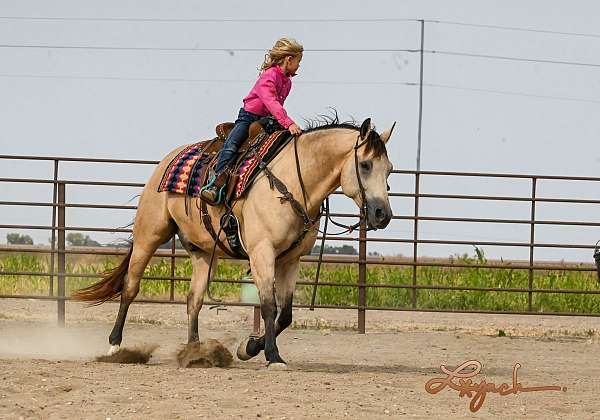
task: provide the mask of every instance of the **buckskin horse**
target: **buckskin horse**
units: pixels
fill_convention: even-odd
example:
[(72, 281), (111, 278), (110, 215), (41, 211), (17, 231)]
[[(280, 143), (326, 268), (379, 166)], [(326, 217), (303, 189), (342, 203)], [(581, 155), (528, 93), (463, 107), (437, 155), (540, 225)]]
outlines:
[[(353, 123), (340, 123), (336, 118), (308, 129), (284, 146), (256, 178), (245, 195), (235, 202), (233, 212), (239, 222), (240, 239), (248, 256), (253, 279), (259, 291), (261, 315), (264, 322), (264, 335), (257, 337), (249, 336), (240, 343), (236, 354), (240, 360), (248, 360), (264, 350), (267, 366), (285, 364), (276, 345), (276, 338), (292, 321), (292, 300), (299, 273), (300, 256), (309, 253), (316, 240), (323, 201), (338, 188), (361, 209), (361, 218), (369, 229), (385, 228), (393, 216), (389, 203), (387, 179), (392, 169), (385, 147), (394, 127), (379, 134), (373, 129), (369, 117), (359, 126)], [(137, 294), (144, 270), (157, 248), (177, 234), (192, 260), (193, 271), (187, 302), (188, 326), (188, 343), (199, 341), (198, 317), (209, 282), (219, 257), (225, 253), (216, 247), (214, 239), (200, 220), (201, 216), (187, 211), (186, 196), (169, 192), (158, 192), (157, 187), (166, 168), (183, 147), (173, 151), (161, 161), (143, 189), (134, 222), (131, 247), (122, 262), (98, 282), (75, 293), (75, 299), (98, 304), (120, 296), (120, 305), (114, 327), (109, 337), (109, 355), (119, 350), (128, 309)], [(219, 220), (225, 209), (221, 206), (207, 208), (215, 230), (219, 230)], [(290, 205), (284, 201), (281, 192), (273, 188), (273, 178), (287, 188)], [(199, 198), (193, 198), (199, 207)]]

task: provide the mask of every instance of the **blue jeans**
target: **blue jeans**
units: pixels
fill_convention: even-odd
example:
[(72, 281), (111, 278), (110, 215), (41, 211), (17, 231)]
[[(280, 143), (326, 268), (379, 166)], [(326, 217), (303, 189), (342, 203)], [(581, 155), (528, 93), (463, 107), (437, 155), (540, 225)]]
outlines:
[(242, 143), (247, 139), (249, 132), (249, 126), (254, 122), (262, 118), (261, 116), (248, 112), (241, 108), (237, 119), (233, 128), (227, 138), (220, 153), (218, 162), (215, 167), (215, 171), (218, 175), (228, 164), (237, 152)]

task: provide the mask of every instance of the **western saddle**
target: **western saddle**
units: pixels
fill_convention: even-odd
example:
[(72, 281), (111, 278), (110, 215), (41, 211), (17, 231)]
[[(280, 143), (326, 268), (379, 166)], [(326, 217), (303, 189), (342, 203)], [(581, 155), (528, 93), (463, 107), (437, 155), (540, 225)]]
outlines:
[[(229, 202), (233, 200), (234, 190), (238, 180), (237, 169), (246, 156), (248, 150), (258, 144), (267, 137), (262, 134), (270, 134), (275, 131), (284, 129), (271, 117), (266, 117), (251, 124), (248, 137), (240, 147), (237, 155), (229, 166), (229, 175), (226, 183), (223, 201), (229, 208)], [(222, 216), (227, 220), (221, 220), (221, 224), (226, 235), (231, 251), (220, 241), (212, 225), (206, 202), (201, 199), (201, 216), (204, 226), (220, 248), (227, 254), (235, 258), (247, 258), (239, 239), (237, 229), (237, 219), (228, 211)], [(209, 176), (218, 160), (218, 154), (234, 125), (231, 121), (217, 124), (216, 131), (217, 136), (205, 147), (204, 152), (211, 156), (209, 163), (201, 168), (199, 175), (201, 185), (206, 185)]]
[[(278, 129), (282, 129), (282, 127), (274, 125), (273, 121), (268, 116), (251, 124), (249, 128), (249, 133), (248, 137), (239, 148), (237, 154), (230, 163), (228, 172), (230, 173), (224, 192), (224, 200), (229, 200), (237, 182), (237, 168), (246, 155), (249, 149), (264, 139), (263, 133), (269, 134)], [(218, 154), (227, 138), (234, 126), (233, 122), (225, 122), (217, 125), (215, 129), (217, 137), (205, 148), (204, 152), (211, 156), (210, 162), (201, 170), (200, 175), (201, 185), (205, 185), (208, 181), (208, 174), (212, 171), (218, 160)]]

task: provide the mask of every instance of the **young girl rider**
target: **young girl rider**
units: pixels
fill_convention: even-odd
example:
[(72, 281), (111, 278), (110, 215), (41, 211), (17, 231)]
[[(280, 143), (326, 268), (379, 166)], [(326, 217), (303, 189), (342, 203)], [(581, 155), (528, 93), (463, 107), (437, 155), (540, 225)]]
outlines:
[(261, 73), (250, 93), (243, 100), (243, 106), (240, 110), (235, 125), (229, 134), (219, 155), (219, 159), (215, 167), (215, 173), (201, 192), (202, 199), (212, 205), (220, 204), (223, 188), (227, 178), (227, 167), (234, 157), (242, 143), (247, 139), (250, 124), (265, 116), (271, 115), (286, 129), (293, 135), (301, 134), (302, 130), (288, 115), (283, 106), (285, 100), (291, 89), (291, 77), (295, 76), (303, 55), (303, 46), (293, 39), (289, 38), (280, 38), (268, 52), (260, 69)]

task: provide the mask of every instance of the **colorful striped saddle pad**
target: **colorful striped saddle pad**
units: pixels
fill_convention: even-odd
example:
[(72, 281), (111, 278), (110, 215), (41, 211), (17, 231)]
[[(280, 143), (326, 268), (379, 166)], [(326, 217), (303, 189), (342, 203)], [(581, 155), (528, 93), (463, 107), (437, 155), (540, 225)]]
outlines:
[(165, 191), (193, 196), (199, 196), (201, 186), (201, 173), (204, 166), (209, 164), (214, 156), (206, 152), (205, 150), (213, 140), (208, 140), (186, 146), (183, 150), (174, 157), (166, 169), (161, 180), (158, 190), (160, 192)]
[[(174, 157), (164, 172), (158, 191), (165, 191), (182, 194), (198, 198), (205, 179), (205, 175), (209, 167), (214, 163), (217, 154), (210, 147), (214, 140), (208, 140), (189, 145)], [(292, 137), (288, 130), (283, 131), (277, 131), (269, 135), (260, 135), (249, 148), (245, 155), (238, 164), (233, 176), (229, 180), (227, 189), (229, 200), (234, 200), (242, 197), (260, 171), (259, 165), (261, 160), (267, 163), (272, 160)], [(258, 154), (259, 160), (255, 155), (254, 151)]]

